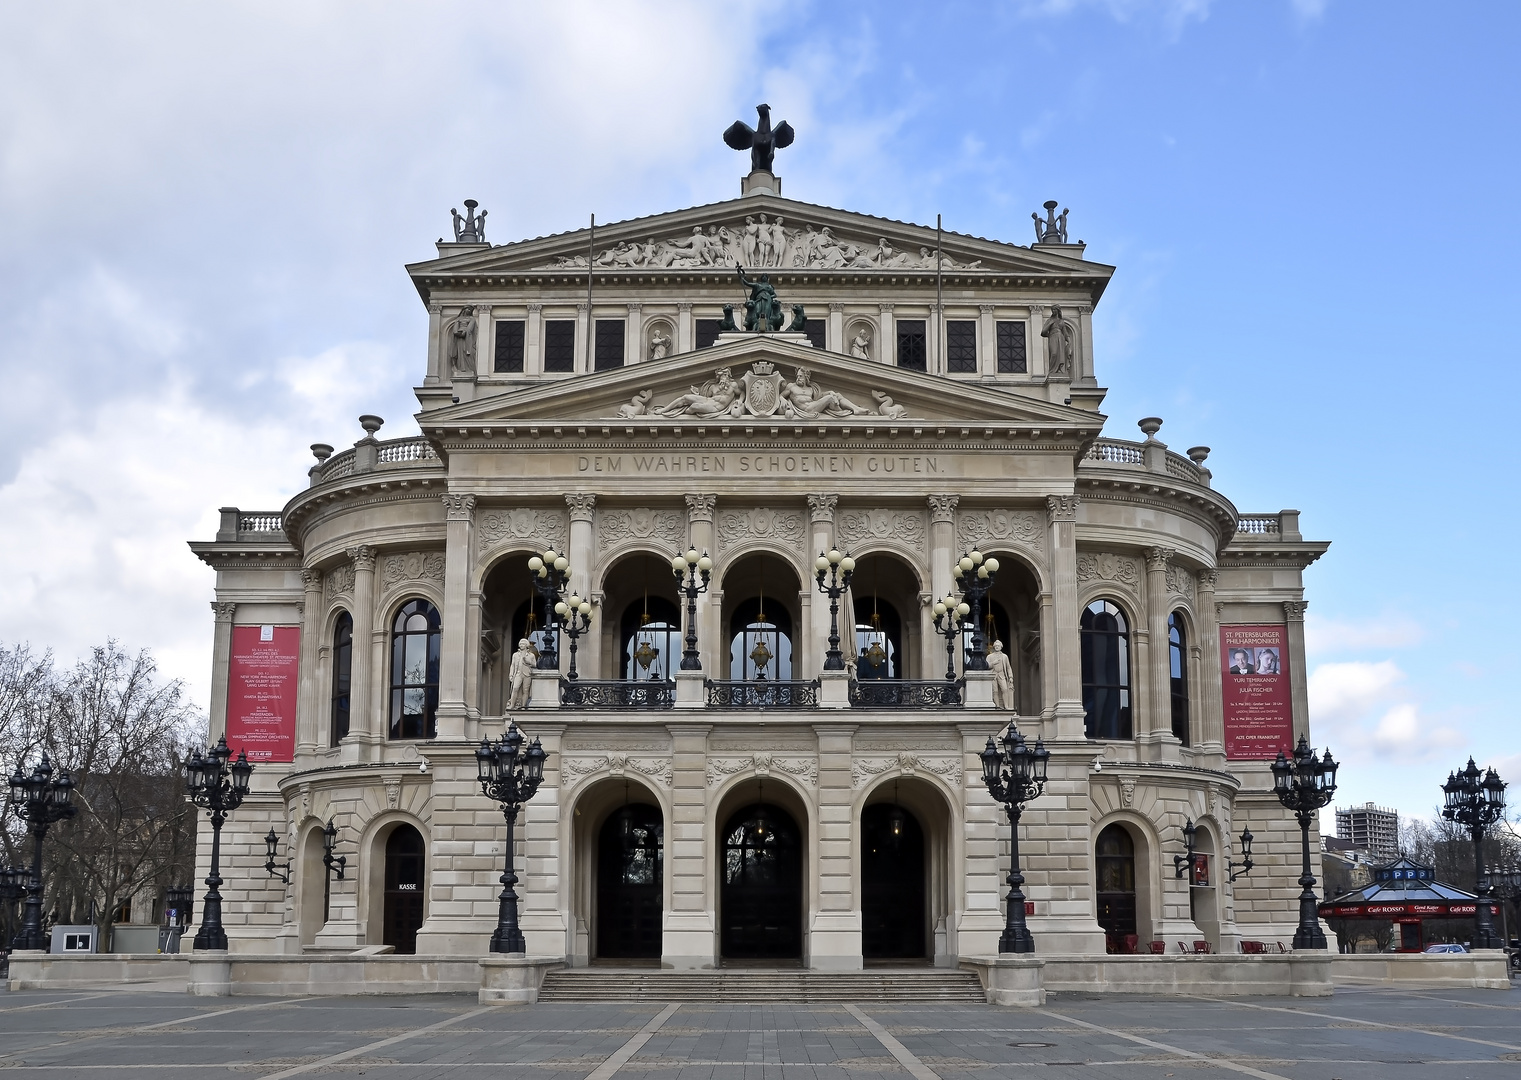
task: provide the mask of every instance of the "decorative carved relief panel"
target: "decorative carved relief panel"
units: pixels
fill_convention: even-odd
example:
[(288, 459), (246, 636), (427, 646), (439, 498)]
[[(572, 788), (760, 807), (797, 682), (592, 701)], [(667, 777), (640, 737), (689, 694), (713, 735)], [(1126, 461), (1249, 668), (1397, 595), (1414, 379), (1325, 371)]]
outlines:
[(776, 540), (798, 550), (802, 547), (805, 535), (805, 525), (802, 512), (759, 507), (746, 511), (726, 511), (720, 514), (717, 525), (718, 549), (722, 551), (746, 540)]
[(630, 510), (599, 510), (597, 517), (599, 548), (606, 549), (626, 541), (641, 540), (653, 541), (663, 548), (671, 550), (684, 546), (686, 539), (686, 513), (682, 511), (644, 508), (637, 508)]
[(564, 550), (567, 531), (567, 520), (565, 511), (528, 508), (492, 509), (476, 513), (481, 541), (488, 547), (516, 541), (532, 541), (535, 546), (541, 543), (559, 550)]
[(925, 550), (927, 531), (926, 513), (922, 511), (876, 509), (870, 510), (846, 509), (837, 513), (837, 545), (846, 548), (868, 541), (896, 540), (917, 551)]
[(957, 542), (961, 551), (967, 551), (978, 546), (987, 546), (993, 542), (1012, 542), (1039, 549), (1043, 547), (1047, 527), (1046, 514), (1037, 511), (996, 509), (962, 511), (957, 518)]
[(954, 787), (960, 786), (962, 776), (961, 758), (955, 755), (939, 756), (926, 756), (904, 751), (892, 757), (858, 757), (852, 764), (852, 785), (857, 788), (864, 786), (874, 776), (896, 769), (906, 776), (911, 776), (918, 772), (929, 772), (943, 777)]
[(388, 589), (408, 582), (431, 581), (441, 585), (445, 576), (445, 555), (441, 552), (413, 552), (409, 553), (385, 555), (381, 561), (380, 579), (382, 587)]
[(1088, 553), (1084, 552), (1077, 555), (1076, 568), (1079, 582), (1098, 580), (1117, 582), (1134, 588), (1138, 587), (1140, 579), (1139, 563), (1134, 558), (1109, 552)]
[(817, 786), (818, 772), (816, 757), (777, 756), (765, 751), (744, 757), (723, 757), (709, 758), (707, 765), (707, 785), (711, 788), (727, 777), (750, 771), (761, 777), (777, 772), (786, 773), (797, 777), (810, 786)]

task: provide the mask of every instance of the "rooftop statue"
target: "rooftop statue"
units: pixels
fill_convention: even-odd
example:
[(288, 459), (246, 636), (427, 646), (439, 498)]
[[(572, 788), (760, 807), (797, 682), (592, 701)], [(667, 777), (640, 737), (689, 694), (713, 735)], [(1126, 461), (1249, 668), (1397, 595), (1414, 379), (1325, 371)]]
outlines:
[(464, 201), (467, 213), (461, 217), (457, 209), (451, 208), (455, 238), (457, 243), (485, 243), (484, 220), (488, 212), (483, 210), (478, 216), (474, 210), (479, 204), (477, 200), (468, 199)]
[(1047, 212), (1047, 217), (1043, 222), (1038, 212), (1032, 213), (1038, 243), (1051, 244), (1068, 244), (1067, 221), (1068, 209), (1064, 208), (1059, 216), (1054, 212), (1059, 204), (1056, 200), (1047, 200), (1043, 205)]
[(737, 120), (723, 133), (724, 143), (736, 150), (749, 150), (751, 154), (751, 171), (772, 172), (775, 150), (789, 146), (793, 142), (794, 132), (789, 123), (782, 121), (774, 130), (771, 125), (769, 104), (759, 104), (756, 109), (759, 115), (758, 128), (754, 129), (744, 122)]
[(769, 280), (769, 275), (761, 274), (758, 281), (750, 281), (745, 277), (743, 267), (736, 265), (736, 270), (743, 285), (750, 290), (750, 297), (745, 304), (744, 330), (749, 331), (777, 331), (781, 329), (784, 319), (782, 307)]

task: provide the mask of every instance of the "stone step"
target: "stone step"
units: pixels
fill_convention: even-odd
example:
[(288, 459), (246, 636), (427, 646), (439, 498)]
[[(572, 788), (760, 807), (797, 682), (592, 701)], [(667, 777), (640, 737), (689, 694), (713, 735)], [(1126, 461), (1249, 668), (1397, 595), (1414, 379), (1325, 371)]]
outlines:
[(959, 971), (824, 972), (812, 971), (745, 970), (681, 972), (634, 969), (583, 969), (556, 970), (546, 975), (538, 1000), (549, 1002), (784, 1002), (807, 1003), (840, 1002), (939, 1001), (986, 1002), (986, 997), (976, 973)]

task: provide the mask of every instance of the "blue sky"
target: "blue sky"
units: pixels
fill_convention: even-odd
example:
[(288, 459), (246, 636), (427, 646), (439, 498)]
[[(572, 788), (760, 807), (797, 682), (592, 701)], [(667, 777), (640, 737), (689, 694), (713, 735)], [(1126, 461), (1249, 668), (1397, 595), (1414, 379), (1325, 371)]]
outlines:
[(147, 647), (204, 702), (209, 681), (210, 577), (182, 544), (214, 533), (217, 505), (275, 508), (303, 484), (308, 442), (351, 443), (364, 410), (387, 416), (383, 437), (409, 433), (427, 323), (401, 264), (426, 257), (463, 197), (481, 199), (497, 243), (732, 196), (744, 164), (718, 134), (764, 99), (799, 132), (777, 163), (789, 196), (1026, 243), (1040, 202), (1057, 197), (1091, 257), (1120, 267), (1094, 321), (1111, 435), (1132, 439), (1138, 417), (1160, 415), (1172, 446), (1210, 445), (1216, 483), (1244, 512), (1300, 508), (1306, 534), (1335, 544), (1308, 576), (1315, 735), (1343, 757), (1343, 796), (1429, 813), (1443, 777), (1471, 754), (1521, 781), (1509, 591), (1518, 527), (1509, 412), (1519, 380), (1508, 316), (1516, 310), (1518, 7), (1500, 4), (1075, 0), (997, 4), (349, 4), (87, 5), (62, 2), (0, 10), (0, 587), (10, 641), (25, 639), (69, 658), (108, 636)]

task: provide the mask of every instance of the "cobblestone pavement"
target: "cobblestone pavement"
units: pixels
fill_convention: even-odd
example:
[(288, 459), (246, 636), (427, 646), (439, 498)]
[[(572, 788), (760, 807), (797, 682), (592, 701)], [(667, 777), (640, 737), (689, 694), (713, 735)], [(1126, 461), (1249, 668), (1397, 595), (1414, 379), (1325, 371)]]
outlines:
[(951, 1004), (835, 1006), (550, 1004), (482, 1007), (464, 994), (394, 998), (192, 999), (179, 994), (116, 991), (18, 992), (0, 996), (0, 1067), (7, 1075), (67, 1078), (277, 1078), (336, 1073), (394, 1080), (455, 1076), (463, 1065), (475, 1076), (554, 1080), (636, 1077), (651, 1080), (869, 1080), (874, 1077), (1147, 1080), (1240, 1080), (1482, 1080), (1521, 1077), (1521, 994), (1486, 991), (1340, 991), (1331, 999), (1215, 999), (1053, 995), (1045, 1009), (1009, 1009)]

